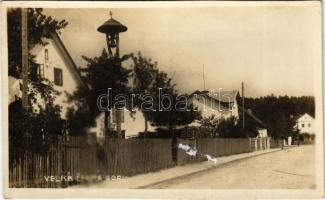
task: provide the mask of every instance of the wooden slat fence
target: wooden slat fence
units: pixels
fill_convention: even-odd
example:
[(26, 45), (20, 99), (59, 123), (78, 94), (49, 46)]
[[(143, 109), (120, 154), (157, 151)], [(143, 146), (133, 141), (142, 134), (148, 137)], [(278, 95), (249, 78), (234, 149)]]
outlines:
[[(199, 153), (204, 154), (208, 154), (215, 157), (225, 156), (243, 153), (251, 152), (252, 150), (251, 148), (249, 139), (244, 139), (222, 138), (201, 138), (201, 139), (189, 141), (187, 140), (179, 140), (179, 143), (186, 144), (190, 145), (192, 147), (196, 147)], [(194, 156), (189, 156), (183, 151), (178, 151), (178, 164), (181, 165), (202, 161), (207, 159), (201, 156), (192, 157)]]
[[(206, 159), (201, 156), (188, 156), (183, 150), (178, 150), (177, 157), (177, 163), (174, 163), (172, 157), (172, 143), (171, 139), (137, 139), (121, 140), (113, 139), (107, 140), (102, 146), (95, 141), (91, 141), (86, 137), (71, 137), (67, 138), (61, 138), (57, 144), (53, 144), (47, 153), (42, 154), (32, 153), (26, 153), (15, 158), (10, 162), (9, 171), (9, 187), (43, 187), (47, 188), (60, 187), (67, 187), (67, 181), (46, 181), (45, 177), (53, 176), (57, 179), (69, 175), (75, 180), (97, 180), (98, 176), (106, 177), (114, 175), (127, 176), (132, 176), (138, 174), (151, 172), (175, 166), (175, 164), (182, 165), (190, 163), (199, 162)], [(198, 153), (207, 154), (217, 157), (249, 152), (254, 151), (255, 147), (252, 147), (253, 141), (247, 138), (243, 139), (217, 138), (202, 138), (195, 140), (190, 140), (178, 139), (178, 143), (187, 144), (198, 149)]]

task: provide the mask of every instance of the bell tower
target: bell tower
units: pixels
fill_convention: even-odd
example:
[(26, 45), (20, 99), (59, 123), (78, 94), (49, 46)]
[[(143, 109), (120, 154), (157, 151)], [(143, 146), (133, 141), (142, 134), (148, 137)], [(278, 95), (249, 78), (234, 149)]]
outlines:
[(108, 50), (109, 55), (112, 56), (119, 56), (119, 34), (123, 32), (127, 31), (127, 27), (122, 24), (113, 18), (113, 14), (110, 10), (109, 15), (110, 13), (110, 19), (109, 19), (102, 25), (96, 29), (100, 32), (105, 34), (106, 35), (106, 39)]

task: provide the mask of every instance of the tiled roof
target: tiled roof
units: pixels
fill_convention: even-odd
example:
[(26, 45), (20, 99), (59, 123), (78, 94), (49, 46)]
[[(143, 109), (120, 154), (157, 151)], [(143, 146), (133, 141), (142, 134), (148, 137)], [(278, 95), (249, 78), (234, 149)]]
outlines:
[(194, 92), (189, 96), (198, 95), (203, 96), (207, 96), (213, 98), (215, 100), (225, 103), (232, 103), (236, 101), (236, 97), (238, 93), (238, 91), (237, 90), (223, 91), (225, 90), (213, 91), (198, 91), (198, 90)]

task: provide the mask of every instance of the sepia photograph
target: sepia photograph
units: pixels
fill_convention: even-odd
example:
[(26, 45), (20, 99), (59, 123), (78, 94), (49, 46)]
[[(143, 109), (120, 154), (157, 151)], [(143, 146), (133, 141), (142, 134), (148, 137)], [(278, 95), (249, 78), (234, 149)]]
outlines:
[(246, 198), (319, 198), (324, 196), (322, 55), (322, 9), (320, 1), (281, 1), (229, 2), (130, 3), (66, 2), (2, 2), (2, 61), (1, 74), (2, 88), (3, 158), (5, 198), (39, 198), (86, 197), (183, 199), (214, 198), (234, 198), (235, 192), (247, 194)]

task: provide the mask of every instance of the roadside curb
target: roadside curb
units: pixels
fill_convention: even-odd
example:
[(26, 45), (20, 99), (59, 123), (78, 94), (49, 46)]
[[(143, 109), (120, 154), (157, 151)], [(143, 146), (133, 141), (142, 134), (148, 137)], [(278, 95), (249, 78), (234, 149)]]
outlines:
[(215, 166), (208, 167), (208, 168), (189, 173), (178, 176), (177, 176), (163, 180), (141, 186), (136, 187), (133, 189), (144, 189), (161, 184), (165, 182), (173, 181), (177, 179), (180, 179), (185, 178), (189, 176), (207, 172), (215, 169), (221, 167), (225, 166), (229, 164), (243, 160), (252, 158), (276, 152), (283, 150), (284, 149), (278, 148), (272, 151), (264, 152), (259, 154), (247, 156), (248, 157), (239, 158), (224, 162), (219, 164)]

